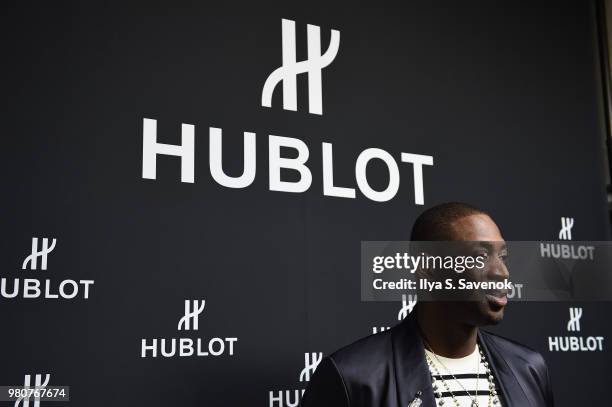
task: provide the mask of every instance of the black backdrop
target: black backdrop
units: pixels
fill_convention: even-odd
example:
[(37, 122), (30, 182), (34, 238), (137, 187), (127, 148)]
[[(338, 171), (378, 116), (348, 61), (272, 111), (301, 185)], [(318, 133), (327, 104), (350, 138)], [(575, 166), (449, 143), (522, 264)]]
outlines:
[[(0, 385), (24, 385), (24, 375), (50, 374), (50, 385), (71, 385), (71, 406), (183, 405), (187, 406), (290, 405), (270, 397), (306, 388), (300, 378), (306, 352), (328, 353), (380, 327), (396, 324), (400, 303), (360, 303), (359, 254), (361, 240), (406, 240), (414, 218), (426, 207), (449, 200), (468, 201), (491, 212), (508, 240), (557, 239), (562, 216), (575, 218), (574, 240), (609, 240), (604, 189), (601, 108), (593, 4), (580, 0), (564, 2), (408, 2), (362, 7), (352, 2), (194, 3), (5, 3), (2, 7), (2, 144), (3, 200), (2, 278), (95, 280), (88, 299), (0, 298)], [(587, 405), (607, 400), (612, 358), (607, 350), (610, 305), (601, 303), (573, 304), (510, 304), (504, 324), (493, 329), (541, 351), (549, 364), (558, 406)], [(326, 50), (332, 28), (341, 31), (339, 54), (323, 72), (323, 115), (308, 114), (307, 75), (298, 75), (298, 111), (283, 110), (280, 86), (276, 89), (271, 108), (261, 106), (262, 87), (269, 74), (281, 64), (281, 18), (296, 21), (298, 61), (306, 58), (306, 23), (321, 27), (322, 51)], [(414, 205), (411, 166), (400, 163), (401, 186), (396, 198), (384, 203), (372, 202), (357, 190), (356, 200), (322, 196), (321, 142), (334, 143), (334, 183), (355, 188), (354, 165), (360, 151), (374, 146), (386, 150), (399, 162), (400, 151), (434, 156), (434, 166), (424, 167), (425, 206)], [(272, 192), (268, 185), (268, 134), (300, 139), (309, 146), (313, 185), (304, 193)], [(181, 122), (195, 125), (195, 183), (181, 183), (178, 158), (158, 157), (156, 180), (142, 179), (143, 118), (157, 119), (159, 143), (180, 144)], [(235, 177), (242, 172), (242, 132), (257, 133), (257, 177), (246, 189), (228, 189), (214, 182), (208, 169), (208, 127), (223, 128), (224, 170)], [(213, 357), (141, 358), (141, 339), (237, 337), (233, 353)], [(603, 352), (549, 352), (548, 337), (567, 335), (568, 307), (583, 307), (581, 335), (604, 336)], [(58, 239), (46, 270), (22, 270), (22, 263), (31, 250), (31, 237)], [(177, 331), (186, 298), (207, 300), (196, 331)], [(373, 187), (380, 189), (387, 184), (385, 167), (373, 162), (367, 172)]]

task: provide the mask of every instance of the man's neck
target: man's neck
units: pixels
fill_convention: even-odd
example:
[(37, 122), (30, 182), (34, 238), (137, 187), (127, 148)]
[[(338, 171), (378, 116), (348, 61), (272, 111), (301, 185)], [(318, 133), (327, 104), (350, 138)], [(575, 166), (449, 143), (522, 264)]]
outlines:
[(467, 356), (474, 352), (477, 341), (478, 328), (461, 322), (454, 318), (451, 308), (442, 303), (427, 303), (420, 307), (416, 306), (417, 321), (424, 344), (429, 350), (441, 356), (451, 358), (459, 358)]

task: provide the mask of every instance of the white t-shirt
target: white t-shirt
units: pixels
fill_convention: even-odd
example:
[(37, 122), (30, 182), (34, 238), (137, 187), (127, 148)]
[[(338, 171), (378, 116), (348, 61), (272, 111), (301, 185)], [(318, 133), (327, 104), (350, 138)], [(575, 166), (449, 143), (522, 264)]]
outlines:
[[(425, 348), (425, 352), (437, 370), (430, 370), (444, 401), (444, 406), (455, 407), (451, 394), (452, 393), (461, 406), (472, 407), (472, 400), (477, 393), (477, 399), (479, 407), (484, 407), (488, 406), (489, 400), (489, 384), (486, 373), (486, 368), (481, 360), (478, 344), (473, 353), (465, 357), (459, 358), (447, 358), (439, 355), (435, 355)], [(436, 398), (436, 404), (438, 404), (437, 391), (433, 391)], [(501, 401), (496, 404), (492, 403), (493, 406), (501, 406)], [(444, 383), (444, 382), (448, 385), (448, 391)], [(450, 375), (455, 375), (455, 379)]]

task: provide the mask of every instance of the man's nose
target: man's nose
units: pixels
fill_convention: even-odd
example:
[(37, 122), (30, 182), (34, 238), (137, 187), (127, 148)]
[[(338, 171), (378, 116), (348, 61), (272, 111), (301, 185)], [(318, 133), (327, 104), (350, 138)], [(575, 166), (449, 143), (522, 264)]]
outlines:
[(487, 275), (488, 279), (492, 281), (501, 281), (505, 280), (509, 278), (509, 272), (507, 267), (505, 263), (502, 259), (497, 258), (495, 262), (490, 265)]

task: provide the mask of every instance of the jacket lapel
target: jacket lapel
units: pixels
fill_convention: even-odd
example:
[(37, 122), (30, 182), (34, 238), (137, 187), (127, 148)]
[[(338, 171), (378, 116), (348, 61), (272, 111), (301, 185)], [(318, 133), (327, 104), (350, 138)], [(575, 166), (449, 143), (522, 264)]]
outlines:
[(533, 406), (524, 391), (512, 370), (501, 353), (491, 341), (489, 341), (487, 335), (484, 335), (479, 331), (478, 335), (480, 343), (487, 359), (489, 361), (491, 370), (501, 393), (500, 397), (503, 407), (522, 406)]
[[(393, 329), (392, 336), (392, 342), (397, 398), (399, 402), (399, 407), (407, 407), (421, 391), (420, 397), (422, 401), (421, 407), (436, 407), (429, 370), (425, 358), (423, 344), (417, 329), (415, 313), (411, 313), (405, 320)], [(488, 338), (478, 331), (479, 342), (488, 361), (500, 391), (500, 399), (504, 407), (512, 407), (517, 406), (526, 407), (532, 405), (512, 370), (500, 352)]]
[(407, 407), (415, 398), (418, 392), (421, 392), (420, 397), (422, 402), (421, 407), (435, 407), (435, 400), (428, 366), (425, 359), (424, 348), (416, 327), (415, 314), (411, 313), (405, 320), (393, 329), (392, 336), (392, 342), (397, 398), (399, 402), (399, 407)]

